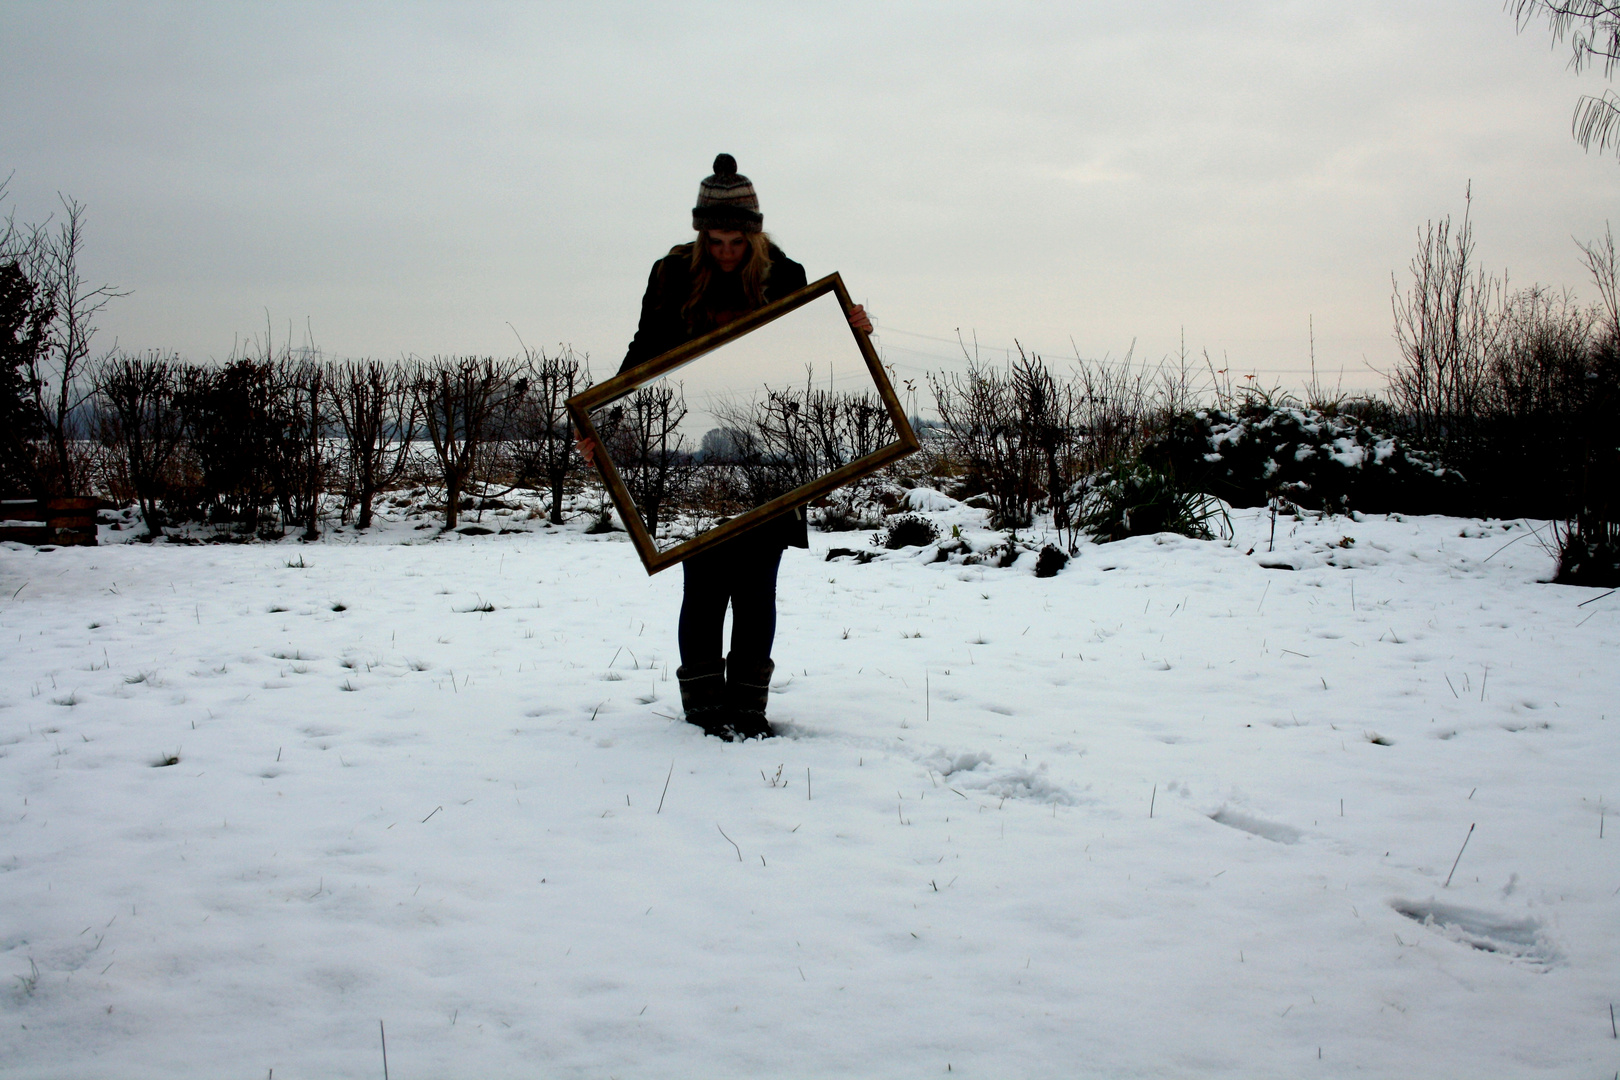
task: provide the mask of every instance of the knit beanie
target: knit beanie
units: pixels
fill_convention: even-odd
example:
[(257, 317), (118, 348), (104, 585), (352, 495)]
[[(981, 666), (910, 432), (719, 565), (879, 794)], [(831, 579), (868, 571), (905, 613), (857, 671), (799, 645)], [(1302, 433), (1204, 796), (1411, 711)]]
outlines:
[(736, 160), (729, 154), (721, 153), (713, 161), (713, 174), (701, 182), (696, 205), (693, 210), (693, 229), (698, 230), (761, 232), (763, 219), (754, 187), (748, 178), (737, 173)]

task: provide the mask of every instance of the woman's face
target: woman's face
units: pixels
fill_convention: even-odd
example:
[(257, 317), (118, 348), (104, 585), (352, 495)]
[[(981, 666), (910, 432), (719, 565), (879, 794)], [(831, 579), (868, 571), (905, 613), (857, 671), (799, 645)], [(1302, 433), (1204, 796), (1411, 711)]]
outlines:
[(707, 232), (708, 253), (725, 273), (736, 270), (748, 253), (749, 247), (743, 232), (732, 230)]

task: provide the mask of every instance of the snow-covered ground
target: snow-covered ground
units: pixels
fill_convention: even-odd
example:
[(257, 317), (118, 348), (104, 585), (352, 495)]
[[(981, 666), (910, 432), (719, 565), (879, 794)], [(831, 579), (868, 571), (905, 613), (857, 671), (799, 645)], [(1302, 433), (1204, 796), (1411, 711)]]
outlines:
[[(392, 1077), (1609, 1077), (1620, 1065), (1609, 1009), (1620, 995), (1620, 823), (1605, 823), (1620, 761), (1620, 598), (1540, 583), (1552, 561), (1525, 527), (1442, 518), (1282, 521), (1267, 555), (1268, 519), (1240, 512), (1235, 545), (1163, 536), (1086, 549), (1056, 578), (904, 552), (862, 565), (821, 555), (865, 535), (820, 535), (784, 560), (773, 716), (785, 737), (731, 746), (679, 722), (673, 630), (681, 573), (646, 577), (624, 537), (570, 529), (438, 539), (404, 521), (314, 544), (0, 551), (0, 1075), (8, 1077), (381, 1077), (380, 1019)], [(982, 545), (973, 510), (936, 511)]]

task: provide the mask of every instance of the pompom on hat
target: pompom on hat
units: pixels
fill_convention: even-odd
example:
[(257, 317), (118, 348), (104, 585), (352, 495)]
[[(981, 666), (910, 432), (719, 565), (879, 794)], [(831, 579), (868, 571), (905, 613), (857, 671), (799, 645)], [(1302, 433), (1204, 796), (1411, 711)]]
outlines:
[(721, 153), (713, 161), (713, 174), (701, 181), (696, 205), (693, 210), (693, 229), (698, 230), (761, 232), (763, 220), (756, 192), (750, 180), (745, 176), (738, 174), (736, 160), (729, 154)]

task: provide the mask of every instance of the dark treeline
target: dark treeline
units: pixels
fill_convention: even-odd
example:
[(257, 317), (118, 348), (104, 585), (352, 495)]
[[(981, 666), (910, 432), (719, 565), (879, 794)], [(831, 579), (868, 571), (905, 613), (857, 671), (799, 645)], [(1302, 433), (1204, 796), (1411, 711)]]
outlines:
[[(1611, 235), (1579, 248), (1599, 302), (1582, 307), (1571, 293), (1536, 286), (1514, 290), (1477, 266), (1467, 213), (1456, 229), (1448, 218), (1421, 231), (1407, 284), (1396, 282), (1392, 300), (1399, 359), (1384, 395), (1344, 396), (1312, 380), (1301, 399), (1180, 354), (1156, 364), (1077, 360), (1059, 369), (1032, 352), (999, 366), (964, 352), (965, 369), (927, 377), (938, 419), (923, 424), (924, 453), (811, 507), (811, 521), (826, 529), (881, 526), (904, 486), (926, 484), (985, 506), (996, 529), (1051, 528), (1072, 552), (1083, 537), (1109, 539), (1166, 529), (1202, 536), (1219, 530), (1225, 506), (1271, 506), (1273, 513), (1379, 511), (1552, 519), (1563, 581), (1620, 579), (1620, 261)], [(260, 344), (217, 365), (194, 364), (166, 352), (91, 354), (97, 314), (122, 292), (83, 280), (84, 209), (68, 199), (54, 228), (0, 225), (0, 492), (9, 497), (95, 494), (119, 505), (138, 504), (149, 536), (192, 521), (213, 524), (215, 535), (316, 537), (327, 520), (369, 527), (383, 494), (408, 485), (454, 530), (462, 513), (518, 489), (540, 491), (546, 518), (561, 525), (569, 508), (591, 504), (600, 528), (610, 523), (603, 497), (576, 452), (564, 400), (591, 384), (587, 362), (566, 346), (511, 357), (445, 356), (411, 361), (327, 360), (314, 350)], [(693, 446), (680, 434), (686, 409), (678, 384), (655, 385), (619, 401), (596, 418), (605, 444), (647, 522), (673, 528), (740, 512), (866, 454), (894, 438), (885, 409), (872, 397), (776, 387), (735, 405)]]
[(169, 522), (199, 521), (236, 526), (241, 531), (277, 536), (294, 526), (313, 539), (334, 499), (339, 520), (368, 528), (378, 495), (402, 485), (432, 484), (442, 491), (446, 528), (453, 528), (474, 497), (491, 498), (493, 484), (548, 491), (550, 520), (563, 521), (563, 495), (579, 468), (564, 400), (590, 382), (584, 360), (565, 347), (554, 352), (530, 351), (520, 358), (446, 357), (396, 363), (368, 360), (332, 361), (293, 352), (234, 359), (221, 366), (189, 365), (170, 355), (113, 353), (95, 368), (94, 411), (84, 453), (98, 457), (98, 477), (109, 495), (138, 503), (152, 535)]

